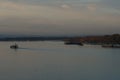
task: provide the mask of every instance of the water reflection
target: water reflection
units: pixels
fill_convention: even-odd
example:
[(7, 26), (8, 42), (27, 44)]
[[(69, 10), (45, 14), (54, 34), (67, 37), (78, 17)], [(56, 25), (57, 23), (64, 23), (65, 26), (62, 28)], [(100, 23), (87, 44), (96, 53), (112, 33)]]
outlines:
[(66, 46), (60, 43), (56, 42), (45, 42), (44, 44), (41, 42), (30, 42), (24, 43), (22, 42), (18, 44), (25, 47), (20, 47), (16, 52), (7, 47), (10, 43), (0, 43), (0, 44), (4, 46), (0, 46), (0, 52), (1, 50), (0, 57), (0, 80), (120, 80), (120, 55), (120, 49), (106, 49), (98, 47), (88, 47), (70, 46)]
[(39, 50), (44, 50), (46, 49), (34, 48), (20, 48), (18, 49), (25, 50), (33, 50), (31, 51), (35, 50), (36, 52), (36, 50), (41, 51)]
[(19, 48), (19, 50), (23, 50), (34, 51), (56, 51), (56, 49), (51, 49), (39, 48)]

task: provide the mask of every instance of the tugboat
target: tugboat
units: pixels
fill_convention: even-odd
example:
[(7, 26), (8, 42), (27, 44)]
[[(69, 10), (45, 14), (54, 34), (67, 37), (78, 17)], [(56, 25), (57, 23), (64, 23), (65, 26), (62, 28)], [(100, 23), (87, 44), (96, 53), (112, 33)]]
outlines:
[(109, 48), (120, 48), (120, 44), (107, 44), (105, 45), (106, 44), (102, 45), (102, 47)]
[(17, 44), (15, 42), (15, 44), (10, 46), (11, 49), (18, 49), (19, 48)]
[(65, 41), (64, 44), (69, 45), (78, 45), (82, 46), (84, 45), (80, 42), (74, 41)]

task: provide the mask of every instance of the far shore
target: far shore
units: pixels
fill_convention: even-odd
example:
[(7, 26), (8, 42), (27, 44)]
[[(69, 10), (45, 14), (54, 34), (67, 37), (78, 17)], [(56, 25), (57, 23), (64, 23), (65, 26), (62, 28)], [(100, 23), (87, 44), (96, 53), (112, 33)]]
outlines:
[(75, 43), (91, 44), (93, 45), (96, 44), (120, 44), (120, 34), (111, 34), (113, 35), (108, 35), (94, 36), (86, 36), (82, 37), (84, 36), (80, 37), (82, 36), (78, 37), (33, 37), (35, 36), (27, 37), (6, 37), (0, 38), (0, 41), (61, 41)]

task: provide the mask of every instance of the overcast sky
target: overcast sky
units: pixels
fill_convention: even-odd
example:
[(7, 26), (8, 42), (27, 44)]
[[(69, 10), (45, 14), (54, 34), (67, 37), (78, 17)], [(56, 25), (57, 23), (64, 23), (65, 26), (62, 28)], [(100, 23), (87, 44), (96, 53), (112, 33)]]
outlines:
[(94, 35), (109, 34), (120, 33), (120, 0), (0, 0), (0, 34), (15, 34), (32, 35), (51, 36), (68, 36), (87, 35)]

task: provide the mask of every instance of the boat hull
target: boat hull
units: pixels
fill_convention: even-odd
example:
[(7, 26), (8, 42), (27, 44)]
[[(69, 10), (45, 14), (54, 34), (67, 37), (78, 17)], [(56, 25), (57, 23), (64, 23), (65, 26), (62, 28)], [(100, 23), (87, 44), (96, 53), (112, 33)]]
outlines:
[(84, 45), (80, 42), (68, 42), (70, 41), (66, 42), (63, 44), (70, 45), (78, 45), (82, 46)]
[(17, 45), (13, 45), (9, 47), (12, 49), (18, 49), (18, 46)]
[(112, 45), (102, 45), (102, 47), (109, 48), (120, 48), (120, 45), (114, 45), (110, 44)]

